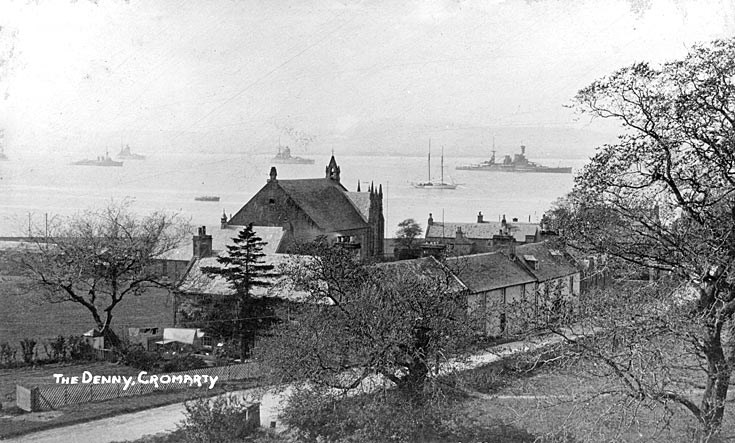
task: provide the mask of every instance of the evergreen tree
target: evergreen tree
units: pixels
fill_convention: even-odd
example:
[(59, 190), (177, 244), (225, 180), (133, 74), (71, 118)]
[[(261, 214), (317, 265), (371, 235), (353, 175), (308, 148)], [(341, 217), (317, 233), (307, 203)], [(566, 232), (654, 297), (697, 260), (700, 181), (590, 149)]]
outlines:
[(208, 317), (212, 319), (209, 329), (216, 329), (222, 334), (231, 334), (240, 338), (241, 354), (242, 359), (248, 356), (250, 344), (253, 340), (257, 331), (262, 328), (269, 318), (275, 318), (271, 312), (271, 304), (266, 300), (254, 298), (251, 291), (257, 287), (266, 287), (271, 285), (269, 279), (277, 275), (273, 272), (274, 266), (266, 263), (262, 260), (265, 255), (262, 251), (266, 243), (254, 232), (252, 222), (233, 239), (235, 245), (227, 245), (227, 255), (218, 257), (217, 262), (222, 266), (212, 267), (202, 267), (204, 274), (212, 278), (219, 276), (226, 280), (234, 292), (219, 302), (211, 300), (208, 306), (210, 310)]

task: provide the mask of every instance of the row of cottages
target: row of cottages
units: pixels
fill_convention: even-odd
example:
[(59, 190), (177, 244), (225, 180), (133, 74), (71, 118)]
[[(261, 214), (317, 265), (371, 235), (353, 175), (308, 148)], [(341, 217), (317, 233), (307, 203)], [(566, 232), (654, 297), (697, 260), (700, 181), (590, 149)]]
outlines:
[(334, 242), (339, 242), (354, 250), (364, 259), (383, 256), (385, 224), (383, 212), (383, 196), (382, 185), (371, 185), (367, 192), (360, 192), (359, 184), (356, 192), (350, 192), (341, 183), (340, 168), (332, 154), (323, 178), (301, 179), (278, 179), (276, 167), (272, 167), (266, 185), (257, 192), (242, 208), (229, 219), (223, 214), (222, 227), (243, 226), (251, 223), (256, 226), (283, 228), (284, 234), (276, 252), (285, 253), (293, 250), (298, 244), (314, 240), (319, 236), (323, 236)]
[[(442, 265), (433, 256), (378, 265), (402, 272), (424, 274), (428, 277), (442, 276), (441, 267), (451, 273), (451, 289), (466, 292), (466, 308), (471, 320), (477, 322), (479, 334), (489, 336), (512, 336), (538, 327), (550, 321), (563, 320), (577, 310), (581, 286), (581, 275), (574, 259), (565, 252), (554, 249), (546, 242), (518, 246), (512, 251), (500, 251), (447, 258)], [(193, 297), (223, 297), (232, 293), (226, 281), (219, 277), (209, 279), (202, 271), (202, 267), (217, 266), (216, 258), (236, 236), (238, 227), (231, 225), (214, 236), (218, 240), (212, 245), (212, 236), (206, 233), (206, 228), (200, 228), (193, 241), (195, 257), (190, 264), (176, 297), (178, 310)], [(277, 267), (289, 261), (294, 256), (277, 252), (286, 232), (280, 228), (266, 227), (254, 227), (257, 234), (268, 243), (264, 250), (264, 261)], [(267, 298), (278, 304), (300, 303), (307, 296), (276, 280), (271, 287), (254, 289), (254, 296)]]
[(512, 336), (538, 327), (550, 321), (562, 321), (577, 311), (581, 287), (581, 274), (575, 261), (568, 253), (551, 248), (546, 242), (518, 246), (513, 250), (452, 257), (446, 259), (446, 264), (467, 288), (467, 305), (469, 315), (481, 325), (480, 334), (491, 336)]
[(515, 218), (508, 222), (504, 214), (498, 222), (484, 220), (483, 214), (479, 211), (476, 223), (466, 223), (435, 221), (432, 214), (429, 214), (425, 236), (425, 241), (422, 246), (425, 255), (435, 255), (440, 252), (449, 255), (465, 255), (496, 251), (504, 249), (513, 244), (520, 244), (537, 243), (548, 237), (548, 233), (542, 229), (542, 225), (530, 222), (520, 222)]

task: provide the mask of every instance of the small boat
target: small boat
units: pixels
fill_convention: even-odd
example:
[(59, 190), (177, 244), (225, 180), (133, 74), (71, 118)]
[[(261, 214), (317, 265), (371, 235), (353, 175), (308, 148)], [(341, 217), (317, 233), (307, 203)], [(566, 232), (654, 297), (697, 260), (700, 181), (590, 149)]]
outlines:
[(284, 164), (314, 164), (315, 161), (313, 159), (291, 156), (290, 148), (288, 146), (284, 147), (279, 146), (277, 155), (270, 160), (275, 163)]
[(126, 147), (121, 148), (120, 152), (115, 156), (119, 159), (126, 160), (144, 160), (147, 156), (139, 154), (132, 153), (129, 145), (124, 146)]
[(196, 197), (195, 198), (196, 201), (203, 201), (216, 202), (220, 201), (220, 197), (219, 196), (205, 195)]
[(108, 153), (103, 157), (101, 156), (96, 159), (92, 160), (87, 159), (74, 162), (72, 162), (72, 165), (112, 167), (121, 167), (124, 163), (121, 161), (116, 161), (111, 159)]
[(430, 150), (431, 142), (429, 139), (428, 169), (429, 173), (427, 182), (421, 182), (413, 183), (413, 187), (421, 189), (445, 189), (452, 190), (457, 188), (457, 184), (453, 183), (450, 177), (450, 183), (445, 182), (443, 172), (444, 168), (443, 157), (443, 149), (442, 147), (441, 164), (441, 180), (438, 182), (433, 182), (431, 179), (431, 161)]

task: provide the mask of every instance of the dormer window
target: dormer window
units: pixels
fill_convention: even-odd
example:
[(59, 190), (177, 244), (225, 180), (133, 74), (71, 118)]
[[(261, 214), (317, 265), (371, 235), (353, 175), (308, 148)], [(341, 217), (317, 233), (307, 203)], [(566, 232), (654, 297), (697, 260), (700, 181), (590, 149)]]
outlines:
[(531, 255), (523, 255), (524, 260), (528, 263), (530, 267), (531, 267), (535, 270), (539, 270), (539, 263), (535, 256)]

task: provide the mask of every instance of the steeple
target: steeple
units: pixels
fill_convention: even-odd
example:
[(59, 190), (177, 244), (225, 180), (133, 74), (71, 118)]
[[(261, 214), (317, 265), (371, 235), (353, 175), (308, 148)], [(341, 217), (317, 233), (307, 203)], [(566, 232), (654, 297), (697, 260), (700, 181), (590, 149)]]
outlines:
[(333, 180), (339, 183), (340, 181), (340, 168), (337, 164), (334, 155), (332, 155), (329, 163), (325, 169), (325, 178)]

